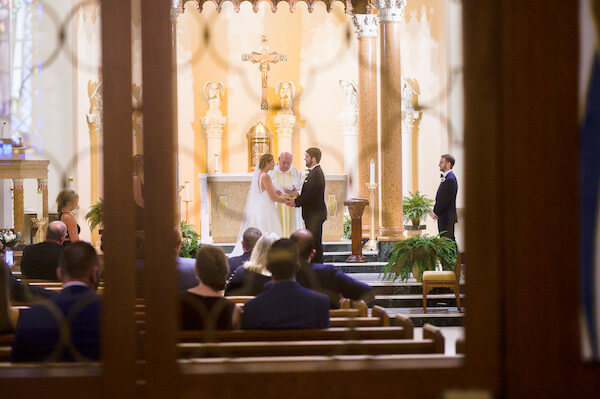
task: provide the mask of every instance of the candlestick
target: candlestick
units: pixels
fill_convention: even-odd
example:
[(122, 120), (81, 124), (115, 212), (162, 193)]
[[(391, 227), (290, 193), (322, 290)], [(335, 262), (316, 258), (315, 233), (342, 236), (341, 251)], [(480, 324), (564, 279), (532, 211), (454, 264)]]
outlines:
[(218, 154), (214, 154), (214, 160), (215, 164), (214, 165), (215, 173), (219, 173), (219, 156)]
[(184, 184), (185, 192), (184, 197), (184, 201), (192, 201), (190, 200), (189, 189), (189, 182), (187, 179)]
[(378, 187), (378, 183), (367, 183), (366, 185), (370, 192), (370, 232), (369, 239), (362, 249), (369, 250), (377, 250), (377, 241), (375, 235), (375, 193)]
[(373, 160), (371, 160), (370, 165), (370, 185), (375, 184), (375, 161)]

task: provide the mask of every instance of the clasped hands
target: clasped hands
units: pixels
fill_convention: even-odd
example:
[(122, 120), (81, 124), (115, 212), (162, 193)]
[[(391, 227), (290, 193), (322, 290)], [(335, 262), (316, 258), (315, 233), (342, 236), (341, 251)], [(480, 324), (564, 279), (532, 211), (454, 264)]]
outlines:
[(296, 207), (296, 206), (295, 202), (293, 198), (282, 198), (284, 204), (285, 204), (291, 207)]

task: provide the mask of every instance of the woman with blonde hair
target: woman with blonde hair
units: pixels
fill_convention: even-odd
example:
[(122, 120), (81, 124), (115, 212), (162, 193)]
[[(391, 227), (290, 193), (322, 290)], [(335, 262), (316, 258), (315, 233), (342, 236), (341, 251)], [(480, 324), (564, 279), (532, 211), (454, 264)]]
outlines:
[(67, 235), (62, 245), (66, 246), (74, 242), (79, 241), (80, 226), (77, 223), (72, 213), (76, 209), (78, 209), (78, 204), (79, 196), (74, 190), (62, 190), (58, 195), (56, 199), (57, 205), (58, 219), (66, 225), (67, 229)]
[(267, 269), (267, 254), (273, 243), (280, 238), (273, 232), (267, 232), (260, 237), (253, 249), (251, 255), (250, 260), (244, 263), (243, 267), (239, 267), (228, 282), (225, 291), (225, 295), (232, 295), (255, 296), (264, 290), (264, 285), (271, 280), (271, 274)]

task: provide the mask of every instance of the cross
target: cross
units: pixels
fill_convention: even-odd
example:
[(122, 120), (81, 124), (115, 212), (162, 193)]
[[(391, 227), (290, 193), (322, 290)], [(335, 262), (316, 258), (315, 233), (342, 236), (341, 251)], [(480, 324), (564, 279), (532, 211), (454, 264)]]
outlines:
[(263, 34), (261, 41), (261, 47), (260, 52), (255, 52), (242, 54), (242, 61), (250, 61), (253, 63), (258, 63), (262, 78), (262, 89), (261, 110), (268, 110), (267, 93), (267, 76), (271, 63), (275, 64), (280, 61), (287, 61), (287, 55), (274, 52), (270, 52), (268, 42), (266, 36)]

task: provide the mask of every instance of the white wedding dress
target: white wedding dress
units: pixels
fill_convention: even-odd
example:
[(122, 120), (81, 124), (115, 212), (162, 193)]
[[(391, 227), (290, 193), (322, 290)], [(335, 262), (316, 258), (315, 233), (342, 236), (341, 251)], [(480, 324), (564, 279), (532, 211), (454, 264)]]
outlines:
[(244, 252), (241, 243), (243, 233), (247, 228), (252, 227), (258, 228), (263, 234), (267, 232), (275, 233), (278, 237), (282, 237), (282, 231), (280, 218), (277, 210), (276, 203), (269, 196), (268, 192), (264, 190), (260, 185), (260, 179), (263, 174), (270, 178), (267, 174), (261, 173), (257, 166), (254, 172), (246, 203), (242, 223), (238, 235), (235, 246), (230, 256), (239, 256)]

